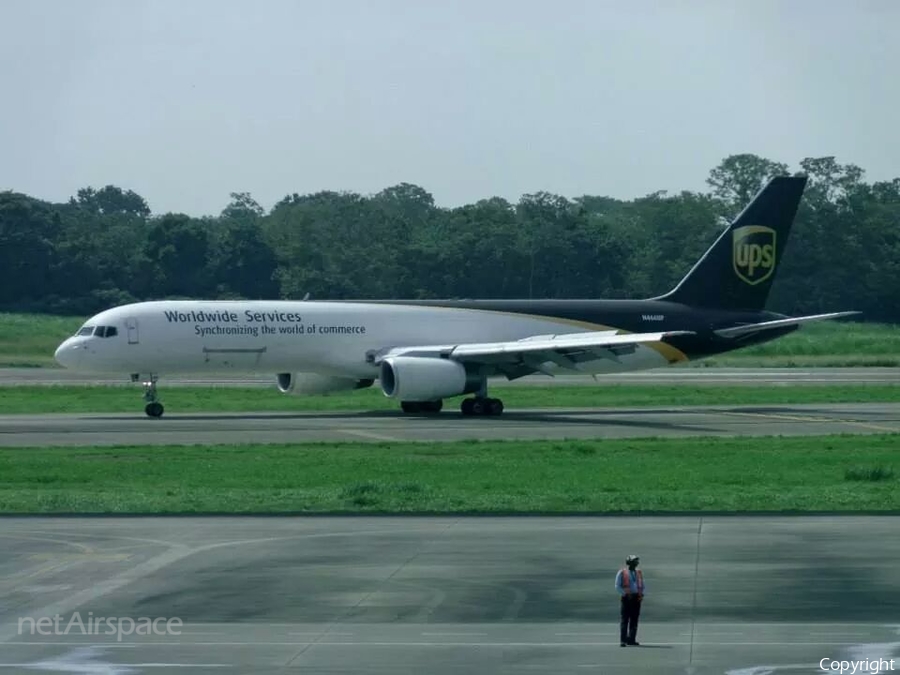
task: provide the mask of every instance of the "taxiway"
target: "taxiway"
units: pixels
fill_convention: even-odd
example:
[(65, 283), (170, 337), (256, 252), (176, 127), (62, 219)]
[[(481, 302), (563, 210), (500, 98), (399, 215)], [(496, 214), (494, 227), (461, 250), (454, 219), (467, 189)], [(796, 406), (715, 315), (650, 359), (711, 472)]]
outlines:
[(454, 410), (435, 415), (407, 415), (393, 411), (364, 412), (169, 414), (159, 420), (145, 417), (141, 411), (130, 414), (53, 414), (0, 416), (0, 447), (42, 446), (215, 444), (222, 443), (292, 443), (310, 441), (414, 441), (571, 439), (645, 437), (800, 435), (819, 435), (837, 433), (900, 433), (900, 403), (862, 404), (645, 408), (509, 410), (499, 417), (464, 417)]
[[(606, 383), (614, 384), (777, 385), (900, 384), (900, 368), (859, 367), (855, 368), (729, 368), (674, 367), (652, 370), (599, 376), (597, 381), (586, 375), (561, 374), (552, 378), (540, 375), (527, 377), (511, 382), (497, 381), (504, 386), (597, 386)], [(26, 386), (80, 384), (131, 385), (128, 377), (120, 375), (86, 374), (58, 368), (0, 368), (0, 386)], [(159, 384), (163, 388), (170, 386), (212, 386), (275, 387), (275, 374), (239, 375), (224, 373), (209, 373), (192, 375), (162, 376)]]
[[(603, 673), (607, 675), (800, 675), (818, 673), (821, 659), (900, 659), (900, 567), (899, 518), (885, 517), (458, 518), (0, 518), (0, 672), (159, 673), (470, 673)], [(65, 627), (78, 611), (80, 621), (100, 617), (179, 619), (178, 632), (153, 636), (91, 634), (76, 627), (67, 634), (38, 634), (21, 619), (60, 616)], [(648, 585), (636, 647), (620, 648), (618, 636), (618, 598), (612, 586), (615, 573), (627, 553), (640, 554)]]

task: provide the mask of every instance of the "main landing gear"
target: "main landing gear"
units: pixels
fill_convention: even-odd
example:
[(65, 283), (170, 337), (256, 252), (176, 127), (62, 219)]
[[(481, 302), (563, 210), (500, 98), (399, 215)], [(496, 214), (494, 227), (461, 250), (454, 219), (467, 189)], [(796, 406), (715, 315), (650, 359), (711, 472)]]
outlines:
[[(145, 402), (145, 411), (146, 415), (152, 418), (158, 418), (162, 416), (164, 411), (164, 406), (158, 400), (157, 388), (156, 385), (158, 377), (154, 374), (150, 374), (147, 380), (142, 382), (144, 390), (143, 398)], [(139, 380), (140, 374), (133, 374), (131, 379), (134, 383)]]
[(483, 376), (479, 389), (473, 398), (468, 398), (463, 400), (460, 407), (461, 413), (465, 416), (499, 416), (504, 410), (503, 402), (497, 398), (488, 398), (487, 378)]
[(502, 400), (495, 398), (479, 397), (464, 399), (461, 404), (461, 411), (463, 415), (490, 416), (500, 415), (504, 409)]
[[(504, 409), (502, 400), (496, 398), (480, 397), (463, 399), (460, 408), (462, 414), (466, 416), (477, 416), (500, 415)], [(435, 401), (401, 401), (401, 410), (406, 414), (425, 413), (439, 413), (443, 407), (443, 400)]]
[(443, 406), (443, 400), (438, 400), (434, 401), (401, 401), (401, 408), (404, 413), (437, 413), (441, 411)]
[[(487, 381), (483, 381), (478, 392), (474, 397), (465, 399), (461, 402), (460, 409), (463, 416), (499, 416), (505, 408), (501, 399), (487, 397)], [(421, 413), (439, 413), (444, 405), (442, 400), (434, 401), (401, 401), (401, 410), (406, 414)]]

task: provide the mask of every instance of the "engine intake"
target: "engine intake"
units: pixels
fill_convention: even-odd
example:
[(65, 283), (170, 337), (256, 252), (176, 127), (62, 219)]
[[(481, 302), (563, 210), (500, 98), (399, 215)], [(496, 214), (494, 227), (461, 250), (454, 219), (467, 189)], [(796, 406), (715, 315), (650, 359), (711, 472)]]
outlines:
[(431, 401), (473, 392), (480, 388), (481, 378), (467, 371), (464, 365), (454, 360), (429, 357), (409, 357), (400, 356), (386, 358), (380, 365), (380, 386), (385, 396), (404, 401)]

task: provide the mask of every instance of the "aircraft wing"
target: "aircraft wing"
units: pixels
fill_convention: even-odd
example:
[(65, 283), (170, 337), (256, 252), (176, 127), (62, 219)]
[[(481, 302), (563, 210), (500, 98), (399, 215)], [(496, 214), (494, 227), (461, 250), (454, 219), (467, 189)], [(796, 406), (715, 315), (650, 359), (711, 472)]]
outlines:
[(714, 333), (720, 337), (731, 338), (741, 337), (745, 335), (762, 331), (794, 326), (798, 326), (804, 324), (818, 321), (836, 319), (861, 314), (861, 312), (855, 311), (848, 311), (782, 319), (743, 325), (715, 330)]
[(447, 358), (465, 363), (491, 364), (511, 376), (519, 376), (536, 371), (551, 374), (541, 365), (550, 361), (566, 368), (577, 369), (578, 362), (603, 358), (618, 361), (619, 354), (629, 353), (642, 344), (650, 345), (664, 343), (671, 336), (693, 334), (688, 331), (618, 334), (615, 330), (555, 335), (539, 335), (514, 341), (482, 343), (466, 343), (451, 345), (429, 345), (392, 348), (372, 357), (375, 364), (391, 357), (406, 356)]

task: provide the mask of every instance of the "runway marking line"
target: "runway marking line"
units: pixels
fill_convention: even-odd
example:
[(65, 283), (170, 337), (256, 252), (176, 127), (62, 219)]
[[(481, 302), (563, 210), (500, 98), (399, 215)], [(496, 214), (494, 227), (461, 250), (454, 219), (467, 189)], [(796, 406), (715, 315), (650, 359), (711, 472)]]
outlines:
[[(545, 642), (530, 641), (524, 642), (448, 642), (430, 641), (426, 642), (376, 641), (257, 641), (239, 642), (235, 641), (219, 642), (176, 642), (168, 641), (162, 642), (92, 643), (35, 641), (6, 641), (4, 645), (23, 646), (54, 646), (134, 648), (158, 647), (167, 649), (173, 646), (188, 647), (216, 647), (277, 646), (292, 647), (307, 644), (312, 647), (326, 646), (335, 647), (498, 647), (502, 648), (515, 647), (593, 647), (618, 646), (620, 641), (585, 641), (569, 642), (565, 641)], [(723, 646), (828, 646), (857, 645), (856, 641), (837, 642), (833, 640), (825, 641), (760, 641), (700, 642), (700, 646), (708, 647)], [(688, 641), (658, 641), (646, 642), (646, 645), (662, 646), (682, 646), (687, 647), (692, 643)]]
[(57, 560), (63, 562), (80, 562), (84, 561), (95, 562), (120, 562), (129, 560), (133, 554), (115, 553), (60, 553), (45, 552), (32, 554), (29, 559), (36, 560)]
[(15, 588), (21, 586), (23, 581), (43, 576), (67, 565), (69, 563), (63, 560), (47, 564), (39, 567), (31, 571), (24, 571), (20, 573), (7, 576), (4, 581), (8, 583), (0, 584), (0, 589)]
[(892, 433), (896, 433), (900, 432), (900, 428), (896, 428), (876, 424), (841, 418), (833, 418), (767, 413), (744, 412), (734, 411), (720, 411), (725, 415), (744, 417), (805, 422), (822, 423), (842, 424), (880, 431), (886, 431)]
[[(33, 535), (14, 532), (0, 533), (0, 537), (7, 538), (14, 538), (24, 540), (46, 542), (74, 547), (85, 553), (93, 553), (96, 549), (80, 542), (65, 539), (61, 539), (52, 537), (42, 537)], [(72, 536), (69, 532), (50, 532), (52, 534)]]
[[(72, 662), (60, 660), (47, 660), (36, 662), (8, 663), (0, 663), (0, 668), (26, 668), (30, 670), (62, 670), (66, 672), (75, 672), (98, 673), (113, 672), (111, 668), (121, 668), (125, 669), (138, 668), (181, 668), (185, 669), (208, 668), (232, 668), (231, 664), (217, 664), (213, 663), (201, 664), (167, 663), (113, 663), (102, 661)], [(76, 670), (79, 668), (89, 668), (89, 670)]]
[(886, 431), (892, 433), (896, 433), (900, 432), (900, 428), (888, 427), (886, 426), (863, 422), (848, 420), (836, 420), (843, 423), (849, 425), (881, 431)]

